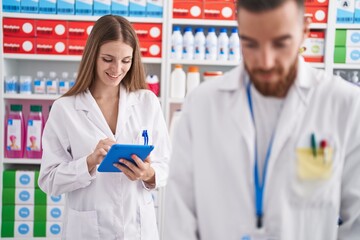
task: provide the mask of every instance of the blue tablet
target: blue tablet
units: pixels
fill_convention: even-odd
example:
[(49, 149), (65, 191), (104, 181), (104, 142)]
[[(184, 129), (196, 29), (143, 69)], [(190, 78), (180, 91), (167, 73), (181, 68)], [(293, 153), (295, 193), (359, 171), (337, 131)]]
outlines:
[(119, 159), (123, 158), (124, 159), (128, 160), (136, 164), (134, 160), (130, 156), (134, 154), (144, 161), (145, 159), (150, 153), (154, 148), (154, 146), (150, 145), (135, 145), (117, 144), (113, 144), (107, 154), (103, 160), (100, 164), (97, 170), (100, 172), (121, 172), (119, 169), (113, 166), (114, 163), (119, 163)]

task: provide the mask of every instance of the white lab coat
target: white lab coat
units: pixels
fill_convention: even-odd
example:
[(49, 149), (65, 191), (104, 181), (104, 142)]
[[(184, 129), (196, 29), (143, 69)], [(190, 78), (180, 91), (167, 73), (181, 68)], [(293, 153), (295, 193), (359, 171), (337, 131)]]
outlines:
[(170, 142), (162, 112), (158, 99), (153, 93), (147, 90), (141, 90), (129, 93), (121, 86), (118, 116), (115, 137), (110, 129), (95, 100), (89, 91), (75, 96), (61, 98), (55, 101), (43, 133), (43, 146), (44, 150), (39, 179), (39, 186), (46, 193), (52, 195), (66, 194), (66, 204), (63, 225), (63, 238), (71, 240), (90, 239), (142, 239), (150, 240), (159, 239), (158, 234), (153, 199), (151, 193), (141, 181), (131, 181), (122, 173), (102, 173), (95, 171), (89, 174), (86, 161), (87, 156), (93, 152), (99, 140), (106, 138), (113, 138), (117, 143), (130, 144), (143, 144), (142, 131), (148, 129), (149, 143), (156, 146), (151, 154), (152, 166), (155, 170), (156, 182), (156, 187), (161, 187), (165, 185), (168, 177), (168, 160), (170, 156)]
[[(323, 71), (315, 70), (300, 59), (298, 77), (288, 93), (279, 119), (267, 172), (264, 196), (264, 227), (268, 232), (282, 240), (360, 240), (360, 89), (341, 79), (326, 75)], [(222, 79), (206, 82), (202, 84), (188, 96), (183, 106), (182, 116), (175, 132), (170, 168), (170, 175), (165, 198), (164, 240), (192, 240), (196, 239), (209, 240), (240, 240), (245, 235), (254, 231), (256, 224), (254, 196), (254, 142), (255, 132), (248, 105), (243, 65), (225, 74)], [(333, 159), (333, 168), (329, 179), (300, 179), (298, 172), (300, 158), (295, 154), (301, 147), (310, 148), (310, 133), (315, 133), (318, 141), (325, 138), (334, 150)], [(340, 227), (336, 226), (340, 214), (344, 223)]]

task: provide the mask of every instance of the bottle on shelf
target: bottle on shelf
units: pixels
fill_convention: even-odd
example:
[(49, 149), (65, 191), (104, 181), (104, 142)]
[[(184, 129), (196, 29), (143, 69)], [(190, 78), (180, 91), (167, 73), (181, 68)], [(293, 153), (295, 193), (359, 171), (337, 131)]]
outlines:
[(213, 79), (216, 79), (222, 76), (223, 74), (223, 72), (221, 71), (206, 71), (208, 72), (204, 72), (203, 75), (203, 80), (205, 81)]
[(218, 60), (221, 61), (226, 61), (228, 60), (229, 44), (229, 38), (227, 34), (227, 30), (226, 28), (222, 28), (221, 27), (220, 32), (218, 39), (217, 57)]
[(5, 76), (4, 80), (5, 84), (5, 93), (14, 94), (18, 93), (18, 77), (16, 76)]
[(44, 76), (44, 72), (43, 71), (39, 71), (37, 72), (37, 76), (34, 80), (34, 85), (33, 92), (36, 94), (45, 94), (46, 92), (46, 87), (45, 89), (46, 81), (46, 80)]
[(150, 90), (157, 96), (159, 96), (159, 92), (160, 88), (159, 80), (157, 75), (148, 75), (146, 78), (146, 82), (149, 89)]
[(5, 153), (5, 157), (10, 158), (22, 158), (24, 154), (24, 137), (25, 125), (23, 116), (22, 111), (22, 105), (11, 104), (10, 107), (10, 111), (6, 119), (5, 144), (6, 144)]
[(186, 27), (184, 31), (183, 42), (183, 59), (189, 60), (193, 60), (194, 58), (194, 36), (192, 32), (192, 28), (190, 27)]
[(49, 74), (49, 77), (46, 83), (46, 90), (47, 94), (58, 94), (58, 81), (57, 77), (56, 72), (51, 71)]
[(73, 78), (69, 80), (69, 88), (72, 88), (75, 84), (77, 77), (77, 72), (74, 72), (73, 74)]
[(178, 60), (182, 59), (183, 43), (183, 37), (181, 33), (181, 30), (179, 26), (174, 26), (173, 31), (171, 38), (171, 59), (174, 59)]
[(26, 149), (25, 154), (27, 158), (41, 158), (42, 156), (42, 146), (41, 141), (44, 124), (44, 120), (42, 112), (42, 106), (38, 105), (31, 105), (30, 107), (30, 111), (27, 122), (26, 135)]
[(32, 77), (30, 76), (20, 76), (19, 93), (22, 94), (32, 94)]
[(195, 30), (194, 45), (194, 59), (197, 60), (204, 60), (205, 58), (205, 44), (206, 40), (203, 28), (198, 28)]
[(215, 32), (215, 28), (212, 27), (208, 29), (208, 32), (206, 38), (205, 59), (208, 60), (216, 60), (217, 58), (217, 49), (218, 39)]
[(185, 97), (186, 81), (186, 75), (182, 67), (182, 65), (175, 65), (175, 69), (172, 71), (170, 81), (170, 88), (171, 86), (170, 93), (170, 97), (173, 98), (183, 98)]
[(238, 29), (236, 28), (232, 28), (232, 32), (229, 39), (229, 60), (232, 61), (240, 61), (241, 59), (240, 38), (239, 40)]
[(68, 72), (62, 72), (62, 77), (59, 81), (59, 94), (63, 95), (64, 94), (70, 89), (70, 85), (68, 77), (68, 74), (69, 76)]
[(200, 84), (200, 75), (198, 67), (194, 66), (189, 66), (189, 68), (187, 74), (187, 83), (186, 87), (187, 93), (188, 94), (195, 88)]
[(356, 84), (360, 83), (359, 82), (358, 71), (353, 71), (352, 73), (351, 82), (355, 83)]

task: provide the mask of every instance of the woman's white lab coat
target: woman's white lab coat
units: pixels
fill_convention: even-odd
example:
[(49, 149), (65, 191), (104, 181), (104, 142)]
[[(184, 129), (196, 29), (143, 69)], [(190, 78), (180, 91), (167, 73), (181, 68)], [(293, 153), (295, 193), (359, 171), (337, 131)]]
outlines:
[(166, 126), (158, 99), (153, 93), (147, 90), (141, 90), (129, 93), (121, 86), (118, 116), (115, 136), (111, 131), (96, 102), (89, 91), (76, 96), (60, 98), (54, 102), (50, 115), (45, 127), (43, 137), (43, 155), (39, 179), (39, 187), (48, 194), (53, 195), (66, 194), (66, 205), (63, 226), (63, 238), (76, 240), (85, 239), (145, 239), (149, 240), (158, 239), (158, 234), (153, 200), (151, 192), (144, 185), (142, 181), (131, 181), (122, 173), (102, 173), (95, 171), (89, 174), (86, 159), (88, 155), (92, 153), (100, 139), (113, 138), (117, 143), (130, 144), (143, 144), (142, 131), (147, 129), (149, 137), (149, 143), (155, 146), (151, 158), (156, 177), (156, 187), (164, 186), (168, 176), (168, 161), (170, 153), (170, 144)]
[[(282, 112), (280, 116), (267, 171), (264, 195), (264, 228), (271, 234), (282, 240), (333, 240), (337, 239), (350, 240), (360, 239), (360, 89), (341, 79), (328, 76), (300, 61), (296, 82), (291, 88), (285, 100)], [(244, 236), (255, 231), (256, 221), (254, 197), (254, 128), (249, 109), (243, 67), (239, 67), (226, 74), (222, 79), (203, 83), (186, 99), (175, 136), (171, 161), (169, 182), (166, 189), (164, 239), (169, 240), (217, 240), (221, 239), (232, 240), (249, 239)], [(328, 163), (323, 163), (323, 155), (318, 152), (319, 158), (313, 161), (310, 138), (312, 133), (316, 135), (318, 147), (321, 140), (325, 140), (333, 152)], [(339, 214), (344, 222), (340, 227), (337, 226)]]

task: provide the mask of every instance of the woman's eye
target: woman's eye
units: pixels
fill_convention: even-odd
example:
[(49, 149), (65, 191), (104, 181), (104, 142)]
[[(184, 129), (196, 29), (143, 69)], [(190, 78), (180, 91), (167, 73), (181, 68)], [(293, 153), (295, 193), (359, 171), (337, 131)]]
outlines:
[(103, 58), (103, 61), (106, 62), (111, 62), (113, 60), (109, 58)]
[(124, 64), (128, 64), (132, 62), (129, 60), (124, 60), (122, 61)]

